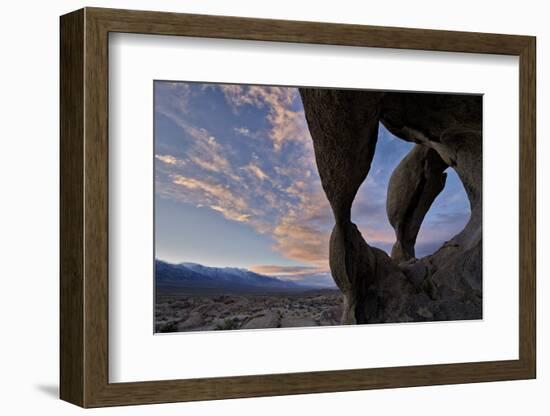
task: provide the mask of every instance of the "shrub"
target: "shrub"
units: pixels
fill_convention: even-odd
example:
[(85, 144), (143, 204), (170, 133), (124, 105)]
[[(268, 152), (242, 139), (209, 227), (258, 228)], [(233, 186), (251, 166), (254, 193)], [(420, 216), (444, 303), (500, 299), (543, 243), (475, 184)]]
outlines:
[(231, 330), (238, 329), (238, 327), (237, 323), (233, 320), (229, 318), (226, 318), (223, 323), (224, 324), (218, 324), (216, 327), (217, 330)]

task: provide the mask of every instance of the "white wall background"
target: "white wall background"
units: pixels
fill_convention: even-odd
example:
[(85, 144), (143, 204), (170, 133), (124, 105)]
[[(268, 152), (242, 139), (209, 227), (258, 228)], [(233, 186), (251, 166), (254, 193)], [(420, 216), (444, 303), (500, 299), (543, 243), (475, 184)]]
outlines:
[(223, 414), (256, 415), (305, 414), (328, 415), (351, 413), (428, 415), (503, 414), (547, 415), (550, 409), (550, 363), (545, 354), (549, 331), (545, 318), (548, 309), (543, 303), (550, 300), (549, 285), (544, 282), (550, 262), (544, 258), (544, 249), (550, 237), (550, 228), (542, 213), (550, 208), (549, 191), (542, 190), (550, 171), (544, 164), (550, 162), (550, 146), (545, 141), (544, 119), (546, 102), (550, 101), (547, 60), (550, 55), (550, 30), (545, 2), (533, 0), (513, 1), (496, 1), (462, 0), (458, 2), (390, 0), (369, 3), (350, 0), (328, 1), (279, 0), (275, 1), (233, 0), (224, 2), (213, 0), (174, 1), (162, 0), (81, 1), (55, 0), (44, 2), (21, 1), (4, 3), (0, 19), (1, 41), (0, 86), (0, 184), (2, 192), (0, 207), (0, 257), (1, 263), (0, 316), (2, 341), (0, 345), (0, 410), (5, 414), (29, 414), (36, 413), (62, 415), (79, 414), (82, 410), (57, 399), (58, 387), (58, 123), (59, 53), (58, 16), (83, 6), (96, 6), (287, 19), (537, 35), (538, 45), (538, 260), (538, 300), (539, 360), (537, 380), (330, 394), (325, 394), (91, 410), (88, 414), (119, 415), (202, 415)]

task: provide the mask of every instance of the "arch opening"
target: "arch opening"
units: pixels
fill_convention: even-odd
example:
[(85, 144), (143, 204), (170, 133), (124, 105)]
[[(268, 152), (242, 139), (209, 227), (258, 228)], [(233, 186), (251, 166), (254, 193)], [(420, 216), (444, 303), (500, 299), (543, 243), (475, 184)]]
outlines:
[[(386, 210), (386, 203), (390, 178), (395, 169), (415, 145), (392, 134), (383, 124), (379, 123), (378, 141), (370, 171), (366, 179), (359, 189), (352, 208), (352, 219), (356, 223), (367, 242), (383, 250), (390, 255), (393, 246), (396, 241), (395, 231), (390, 223)], [(415, 246), (415, 257), (420, 258), (433, 254), (446, 242), (462, 231), (469, 220), (471, 215), (470, 203), (462, 182), (457, 173), (451, 166), (445, 170), (447, 177), (445, 185), (428, 210), (420, 227)]]

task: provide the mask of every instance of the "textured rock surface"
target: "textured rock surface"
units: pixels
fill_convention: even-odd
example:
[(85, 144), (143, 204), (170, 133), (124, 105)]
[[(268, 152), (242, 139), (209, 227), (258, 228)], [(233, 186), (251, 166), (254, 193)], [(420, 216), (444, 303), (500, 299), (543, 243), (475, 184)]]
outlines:
[(279, 320), (277, 314), (270, 312), (266, 312), (266, 313), (256, 317), (252, 318), (241, 327), (244, 329), (253, 329), (270, 328), (277, 327), (278, 322)]
[(377, 141), (379, 120), (379, 105), (382, 94), (348, 90), (310, 89), (303, 89), (301, 93), (309, 129), (314, 141), (314, 146), (316, 161), (324, 190), (331, 205), (337, 225), (349, 222), (352, 203), (357, 191), (369, 172)]
[(187, 294), (183, 292), (163, 291), (157, 291), (155, 306), (155, 332), (231, 330), (258, 328), (268, 328), (339, 325), (342, 315), (343, 295), (338, 289), (320, 289), (311, 291), (297, 291), (266, 294), (244, 293), (236, 294), (198, 293)]
[[(315, 151), (316, 160), (322, 184), (333, 211), (335, 222), (330, 241), (330, 265), (332, 274), (344, 297), (343, 323), (361, 323), (472, 319), (481, 318), (481, 128), (482, 124), (481, 97), (472, 95), (455, 95), (315, 89), (301, 88), (300, 92)], [(376, 147), (379, 122), (400, 139), (418, 143), (395, 170), (389, 184), (387, 204), (388, 217), (397, 234), (391, 258), (383, 251), (368, 244), (351, 220), (351, 206), (359, 187), (368, 175)], [(421, 259), (415, 259), (414, 246), (422, 221), (434, 200), (444, 187), (446, 167), (455, 169), (465, 187), (471, 206), (471, 217), (465, 228), (433, 254)]]
[(446, 177), (444, 170), (448, 167), (435, 150), (422, 145), (416, 145), (397, 167), (390, 178), (387, 195), (387, 213), (389, 221), (396, 233), (396, 242), (392, 249), (391, 257), (398, 262), (408, 260), (415, 257), (415, 252), (414, 248), (420, 227), (425, 216), (435, 199), (444, 188)]

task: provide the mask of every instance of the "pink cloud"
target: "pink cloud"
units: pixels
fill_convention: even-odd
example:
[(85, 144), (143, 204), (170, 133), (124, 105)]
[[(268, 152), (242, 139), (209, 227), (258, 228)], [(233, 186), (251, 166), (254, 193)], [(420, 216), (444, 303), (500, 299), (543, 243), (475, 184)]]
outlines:
[(180, 166), (185, 164), (186, 162), (175, 157), (171, 155), (157, 155), (159, 154), (155, 155), (155, 158), (168, 165)]
[(301, 275), (309, 275), (315, 273), (324, 273), (328, 272), (328, 270), (320, 268), (304, 266), (289, 266), (267, 265), (254, 265), (250, 267), (250, 270), (256, 273), (270, 275), (282, 276)]
[(266, 108), (268, 112), (266, 119), (271, 126), (269, 136), (273, 142), (274, 150), (280, 150), (284, 143), (288, 141), (308, 141), (310, 137), (303, 111), (296, 111), (292, 109), (292, 104), (298, 95), (297, 88), (266, 86), (220, 85), (220, 88), (224, 94), (228, 102), (232, 105), (234, 109), (246, 105), (250, 105), (260, 108)]

